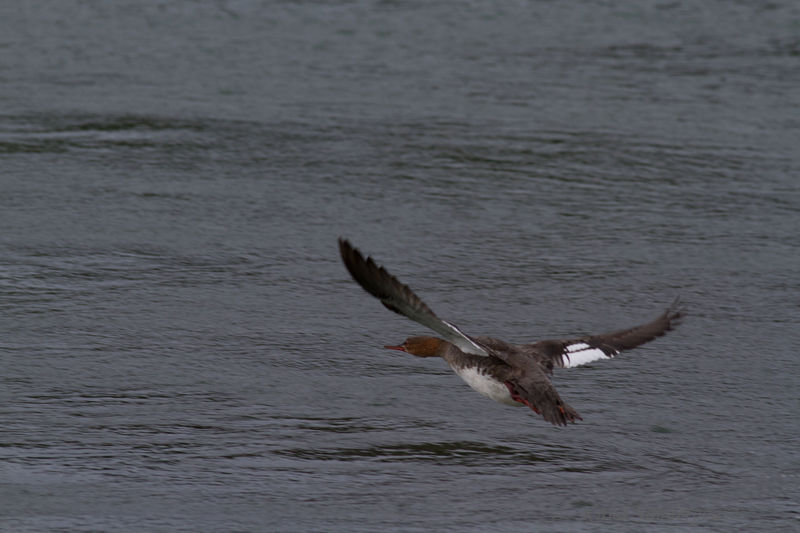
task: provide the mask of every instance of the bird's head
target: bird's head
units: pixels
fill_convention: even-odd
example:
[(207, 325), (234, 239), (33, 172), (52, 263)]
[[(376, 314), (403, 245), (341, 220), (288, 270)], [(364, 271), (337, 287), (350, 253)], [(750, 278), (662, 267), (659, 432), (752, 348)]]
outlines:
[(421, 336), (419, 337), (408, 337), (401, 345), (397, 346), (386, 345), (384, 348), (402, 351), (420, 357), (434, 357), (441, 356), (445, 348), (445, 341), (438, 338)]

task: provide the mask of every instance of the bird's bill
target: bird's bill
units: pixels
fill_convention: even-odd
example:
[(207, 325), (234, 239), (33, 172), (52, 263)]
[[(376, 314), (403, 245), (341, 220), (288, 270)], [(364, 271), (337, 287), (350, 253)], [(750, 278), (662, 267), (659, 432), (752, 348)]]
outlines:
[(405, 352), (406, 351), (404, 347), (403, 346), (399, 346), (385, 345), (384, 348), (389, 349), (401, 351)]

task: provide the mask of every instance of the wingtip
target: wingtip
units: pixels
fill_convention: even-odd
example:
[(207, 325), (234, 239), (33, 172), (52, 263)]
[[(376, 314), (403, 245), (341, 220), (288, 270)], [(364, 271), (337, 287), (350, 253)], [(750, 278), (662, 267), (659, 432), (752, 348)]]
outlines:
[(338, 239), (338, 243), (339, 249), (341, 254), (344, 254), (346, 250), (353, 249), (352, 245), (350, 243), (346, 238), (339, 236)]
[(365, 262), (363, 255), (350, 243), (348, 239), (339, 236), (338, 241), (340, 255), (345, 265), (350, 272), (355, 278), (355, 274), (353, 270), (358, 262)]
[(681, 296), (679, 294), (664, 312), (664, 316), (669, 320), (669, 329), (672, 329), (677, 326), (680, 325), (683, 319), (687, 314), (687, 307), (682, 300)]

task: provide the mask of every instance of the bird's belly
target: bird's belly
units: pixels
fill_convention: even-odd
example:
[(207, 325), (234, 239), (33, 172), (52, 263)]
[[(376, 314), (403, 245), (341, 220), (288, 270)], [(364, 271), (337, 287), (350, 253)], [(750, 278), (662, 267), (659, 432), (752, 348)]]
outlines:
[(453, 367), (453, 369), (469, 386), (481, 394), (493, 400), (507, 405), (518, 406), (522, 404), (513, 400), (509, 391), (505, 384), (490, 377), (482, 372), (476, 367)]

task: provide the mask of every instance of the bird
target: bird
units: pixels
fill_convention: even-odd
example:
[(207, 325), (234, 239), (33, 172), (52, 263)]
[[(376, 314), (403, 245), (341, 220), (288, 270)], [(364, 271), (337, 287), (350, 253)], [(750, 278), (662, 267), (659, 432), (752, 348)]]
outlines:
[(527, 344), (513, 344), (493, 337), (468, 335), (452, 323), (438, 317), (414, 292), (371, 258), (365, 256), (346, 239), (340, 237), (338, 241), (341, 258), (352, 278), (367, 292), (378, 299), (385, 307), (430, 329), (441, 337), (411, 336), (399, 345), (385, 345), (387, 349), (396, 350), (420, 357), (441, 357), (471, 387), (484, 396), (506, 405), (526, 406), (555, 426), (563, 426), (583, 419), (576, 410), (561, 399), (550, 378), (555, 368), (572, 368), (603, 359), (609, 359), (661, 336), (677, 327), (686, 314), (679, 297), (654, 320), (638, 326), (602, 334), (565, 339), (550, 339)]

